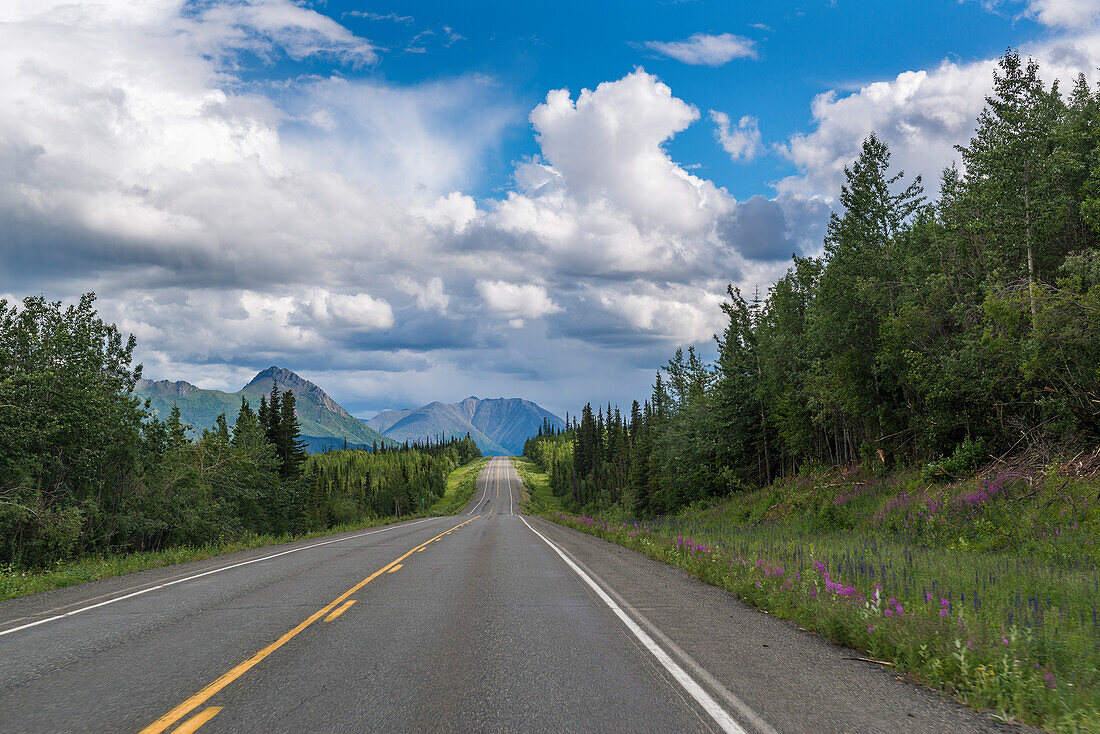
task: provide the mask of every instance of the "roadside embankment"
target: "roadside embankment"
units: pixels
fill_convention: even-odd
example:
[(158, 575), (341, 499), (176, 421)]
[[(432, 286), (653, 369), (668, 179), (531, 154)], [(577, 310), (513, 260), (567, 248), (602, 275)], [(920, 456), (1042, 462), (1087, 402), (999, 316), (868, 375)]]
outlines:
[(482, 457), (466, 464), (451, 472), (447, 479), (445, 493), (430, 509), (430, 515), (451, 515), (457, 513), (470, 502), (476, 490), (476, 481), (479, 474), (492, 457)]
[(1077, 460), (1050, 466), (1024, 462), (994, 465), (964, 481), (937, 483), (915, 471), (878, 475), (858, 470), (811, 470), (756, 491), (647, 522), (550, 512), (549, 519), (640, 551), (730, 591), (755, 606), (865, 652), (868, 657), (905, 672), (921, 684), (943, 690), (964, 703), (1007, 720), (1016, 720), (1060, 732), (1100, 732), (1100, 517), (1098, 472), (1091, 462)]
[(522, 511), (526, 514), (544, 515), (562, 510), (561, 498), (557, 497), (552, 491), (547, 473), (528, 457), (518, 456), (512, 456), (511, 460), (522, 480)]

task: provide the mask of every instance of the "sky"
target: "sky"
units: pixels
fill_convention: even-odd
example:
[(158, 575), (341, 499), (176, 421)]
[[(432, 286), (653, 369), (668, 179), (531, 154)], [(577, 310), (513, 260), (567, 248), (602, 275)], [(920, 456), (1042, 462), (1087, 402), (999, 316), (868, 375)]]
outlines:
[(6, 0), (0, 6), (0, 297), (12, 302), (33, 294), (68, 302), (94, 290), (101, 315), (137, 337), (144, 376), (233, 391), (270, 364), (286, 367), (319, 384), (356, 416), (466, 397), (525, 396), (562, 415), (590, 401), (622, 404), (647, 396), (656, 369), (681, 345), (713, 355), (727, 284), (764, 295), (796, 255), (817, 254), (847, 166), (872, 130), (890, 145), (896, 169), (921, 178), (933, 196), (941, 170), (958, 161), (953, 145), (967, 142), (990, 88), (996, 59), (1010, 46), (1037, 60), (1048, 83), (1086, 73), (1094, 84), (1100, 60), (1100, 0), (988, 0), (737, 2), (722, 0), (534, 3), (260, 0)]

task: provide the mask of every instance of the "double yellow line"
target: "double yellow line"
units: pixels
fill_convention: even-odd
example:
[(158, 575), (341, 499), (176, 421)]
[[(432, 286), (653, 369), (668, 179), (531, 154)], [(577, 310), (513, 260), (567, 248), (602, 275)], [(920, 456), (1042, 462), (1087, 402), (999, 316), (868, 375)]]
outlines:
[[(494, 476), (493, 479), (496, 492), (495, 493), (495, 499), (499, 501), (499, 481), (500, 477), (499, 464), (500, 458), (495, 458), (492, 463)], [(490, 516), (493, 512), (493, 506), (490, 509)], [(494, 508), (495, 506), (495, 500), (494, 502)]]
[[(203, 704), (220, 691), (288, 642), (312, 624), (329, 613), (336, 607), (377, 577), (399, 567), (404, 559), (453, 531), (479, 518), (479, 514), (451, 528), (410, 550), (355, 585), (253, 656), (233, 668), (142, 730), (140, 734), (160, 734), (189, 713)], [(219, 712), (220, 708), (210, 707), (182, 724), (173, 734), (191, 733)], [(342, 614), (350, 604), (338, 611)]]

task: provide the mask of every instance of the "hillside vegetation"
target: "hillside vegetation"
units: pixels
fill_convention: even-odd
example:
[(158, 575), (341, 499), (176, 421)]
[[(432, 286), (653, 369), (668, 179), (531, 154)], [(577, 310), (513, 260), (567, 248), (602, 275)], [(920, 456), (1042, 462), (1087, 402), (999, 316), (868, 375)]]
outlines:
[(199, 388), (186, 382), (138, 380), (133, 391), (140, 399), (148, 401), (148, 408), (163, 420), (168, 417), (174, 408), (179, 408), (181, 421), (189, 427), (189, 433), (213, 425), (219, 415), (224, 414), (230, 422), (230, 427), (243, 398), (254, 405), (274, 387), (281, 393), (287, 391), (294, 393), (296, 400), (296, 412), (303, 439), (312, 449), (339, 448), (345, 444), (357, 447), (395, 446), (397, 442), (388, 439), (350, 414), (315, 384), (286, 369), (273, 366), (258, 373), (245, 387), (234, 393)]
[(564, 432), (549, 429), (527, 443), (524, 453), (545, 471), (551, 492), (572, 514), (550, 516), (673, 562), (752, 601), (865, 650), (976, 706), (1061, 731), (1100, 731), (1100, 591), (1097, 456), (1100, 434), (1100, 99), (1081, 76), (1068, 94), (1042, 83), (1037, 66), (1010, 51), (1003, 57), (973, 139), (958, 148), (966, 169), (944, 171), (938, 201), (926, 201), (921, 183), (891, 170), (889, 150), (871, 135), (846, 173), (838, 212), (831, 216), (822, 256), (796, 258), (787, 273), (761, 298), (730, 289), (716, 362), (705, 364), (692, 349), (677, 352), (657, 374), (651, 396), (624, 415), (616, 408), (587, 406)]
[(445, 515), (456, 513), (467, 505), (472, 500), (477, 488), (477, 478), (488, 462), (490, 457), (485, 457), (466, 464), (452, 472), (447, 479), (445, 492), (435, 503), (431, 508), (432, 514)]
[(540, 464), (525, 456), (512, 456), (511, 460), (522, 481), (521, 492), (521, 511), (525, 514), (533, 514), (544, 515), (562, 510), (562, 500), (560, 496), (556, 495), (550, 485), (549, 476)]
[(69, 308), (34, 296), (15, 307), (0, 299), (0, 564), (11, 571), (40, 570), (81, 557), (223, 544), (261, 536), (277, 537), (315, 532), (356, 522), (424, 512), (444, 494), (449, 472), (481, 455), (470, 438), (377, 451), (338, 451), (307, 457), (301, 446), (296, 394), (273, 387), (254, 405), (239, 397), (233, 429), (224, 413), (192, 438), (174, 407), (165, 420), (144, 410), (133, 392), (142, 368), (131, 366), (135, 338), (123, 339), (116, 327), (97, 318), (91, 293)]
[(810, 468), (762, 489), (683, 509), (677, 515), (638, 521), (614, 517), (554, 513), (550, 518), (641, 551), (730, 590), (751, 603), (911, 674), (916, 681), (948, 692), (973, 707), (1058, 732), (1100, 732), (1100, 505), (1100, 451), (1071, 461), (994, 464), (967, 480), (945, 483), (923, 480), (919, 470), (878, 474), (866, 470)]
[[(657, 376), (650, 399), (633, 406), (628, 417), (588, 408), (577, 425), (575, 466), (563, 469), (576, 507), (618, 506), (634, 516), (665, 513), (700, 499), (751, 488), (794, 473), (804, 464), (878, 464), (884, 468), (936, 463), (947, 473), (969, 469), (975, 463), (1038, 443), (1095, 445), (1100, 437), (1100, 95), (1092, 92), (1082, 76), (1067, 95), (1043, 85), (1036, 65), (1006, 54), (973, 139), (959, 147), (966, 169), (945, 171), (939, 201), (926, 202), (920, 184), (890, 170), (887, 146), (871, 135), (845, 176), (840, 211), (831, 217), (822, 257), (800, 257), (764, 297), (748, 300), (731, 288), (715, 364), (705, 364), (693, 350), (677, 351)], [(609, 446), (599, 451), (602, 430)]]

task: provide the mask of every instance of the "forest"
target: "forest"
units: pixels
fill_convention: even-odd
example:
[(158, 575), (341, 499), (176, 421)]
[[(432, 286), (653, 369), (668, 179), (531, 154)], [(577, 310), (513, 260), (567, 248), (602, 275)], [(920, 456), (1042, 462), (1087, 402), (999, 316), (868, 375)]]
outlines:
[(222, 414), (212, 427), (189, 427), (180, 421), (178, 407), (162, 420), (131, 395), (142, 366), (131, 366), (137, 341), (98, 317), (90, 292), (70, 307), (31, 296), (17, 306), (0, 299), (0, 566), (35, 569), (87, 555), (206, 545), (259, 535), (279, 536), (320, 531), (359, 519), (408, 515), (423, 512), (444, 493), (449, 472), (481, 455), (470, 437), (368, 452), (340, 450), (307, 456), (300, 440), (293, 392), (274, 389), (254, 407), (243, 399), (233, 429)]
[(1094, 446), (1100, 436), (1100, 99), (1081, 74), (1069, 90), (1043, 83), (1038, 65), (1010, 50), (1002, 57), (973, 138), (957, 146), (962, 165), (943, 171), (937, 200), (928, 200), (921, 180), (891, 169), (888, 145), (872, 133), (849, 168), (819, 256), (795, 257), (787, 273), (763, 294), (746, 295), (731, 287), (714, 364), (705, 363), (693, 349), (678, 350), (657, 374), (651, 395), (623, 416), (617, 408), (586, 408), (563, 435), (550, 430), (528, 442), (524, 452), (548, 471), (554, 491), (575, 509), (616, 509), (633, 518), (665, 514), (696, 501), (756, 488), (814, 465), (860, 465), (877, 472), (916, 465), (941, 478), (957, 477), (996, 456), (1055, 446)]

